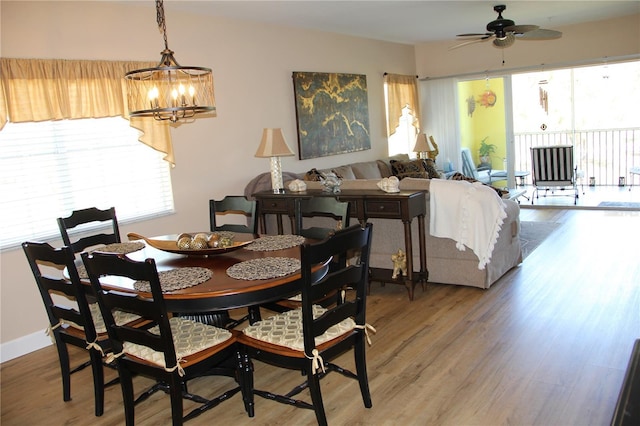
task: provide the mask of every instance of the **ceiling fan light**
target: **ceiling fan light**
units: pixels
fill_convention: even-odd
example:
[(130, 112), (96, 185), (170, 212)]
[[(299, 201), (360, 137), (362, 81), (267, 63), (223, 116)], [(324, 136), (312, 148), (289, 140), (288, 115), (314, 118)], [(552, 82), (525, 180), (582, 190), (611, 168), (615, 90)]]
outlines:
[(515, 40), (516, 39), (514, 35), (510, 33), (507, 33), (504, 38), (497, 38), (493, 41), (493, 45), (499, 48), (504, 48), (509, 47), (514, 44)]

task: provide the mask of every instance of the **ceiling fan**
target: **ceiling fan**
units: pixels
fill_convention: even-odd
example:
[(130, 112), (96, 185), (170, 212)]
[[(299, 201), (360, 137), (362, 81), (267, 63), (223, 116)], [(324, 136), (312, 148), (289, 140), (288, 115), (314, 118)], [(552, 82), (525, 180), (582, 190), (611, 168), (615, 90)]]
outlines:
[(467, 40), (457, 45), (452, 46), (449, 50), (484, 41), (493, 39), (493, 45), (498, 48), (506, 48), (514, 44), (516, 39), (525, 40), (548, 40), (560, 38), (563, 34), (559, 31), (544, 29), (536, 25), (516, 25), (513, 20), (503, 18), (502, 13), (506, 10), (506, 5), (496, 5), (493, 9), (498, 15), (497, 19), (490, 22), (486, 25), (487, 33), (474, 33), (458, 34), (456, 37), (461, 40)]

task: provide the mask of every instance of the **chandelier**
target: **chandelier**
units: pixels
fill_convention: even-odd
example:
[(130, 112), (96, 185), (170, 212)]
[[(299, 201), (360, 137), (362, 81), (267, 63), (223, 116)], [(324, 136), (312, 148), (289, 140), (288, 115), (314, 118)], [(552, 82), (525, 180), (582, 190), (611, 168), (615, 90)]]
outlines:
[(204, 67), (182, 66), (175, 60), (173, 51), (168, 48), (163, 0), (156, 0), (157, 22), (159, 27), (163, 34), (165, 48), (161, 53), (162, 57), (157, 67), (134, 70), (125, 74), (129, 109), (129, 116), (134, 117), (152, 117), (157, 120), (169, 120), (173, 123), (191, 118), (200, 113), (215, 113), (216, 109), (214, 95), (212, 70)]

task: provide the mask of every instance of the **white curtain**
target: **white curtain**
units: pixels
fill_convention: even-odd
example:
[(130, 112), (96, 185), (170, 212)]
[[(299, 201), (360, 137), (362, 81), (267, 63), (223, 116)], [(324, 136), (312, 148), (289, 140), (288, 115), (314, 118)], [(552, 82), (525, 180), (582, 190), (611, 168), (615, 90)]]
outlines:
[(439, 147), (439, 154), (436, 160), (439, 168), (445, 168), (447, 162), (451, 161), (455, 170), (461, 170), (460, 148), (457, 99), (457, 80), (453, 78), (420, 81), (419, 87), (422, 116), (421, 122), (424, 132), (428, 135), (432, 135)]

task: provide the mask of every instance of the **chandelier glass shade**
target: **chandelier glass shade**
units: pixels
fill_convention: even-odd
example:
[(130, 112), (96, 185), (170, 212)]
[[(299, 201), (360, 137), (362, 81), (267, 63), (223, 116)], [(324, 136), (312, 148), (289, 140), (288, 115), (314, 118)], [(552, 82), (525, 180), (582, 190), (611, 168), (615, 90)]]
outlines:
[(216, 111), (213, 84), (212, 70), (204, 67), (182, 66), (175, 60), (173, 51), (168, 48), (163, 4), (162, 0), (156, 0), (156, 4), (158, 25), (162, 31), (164, 36), (165, 49), (161, 52), (162, 57), (157, 67), (134, 70), (125, 74), (129, 112), (130, 117), (152, 117), (157, 120), (169, 120), (173, 123), (191, 118), (200, 113), (210, 113), (214, 115)]

